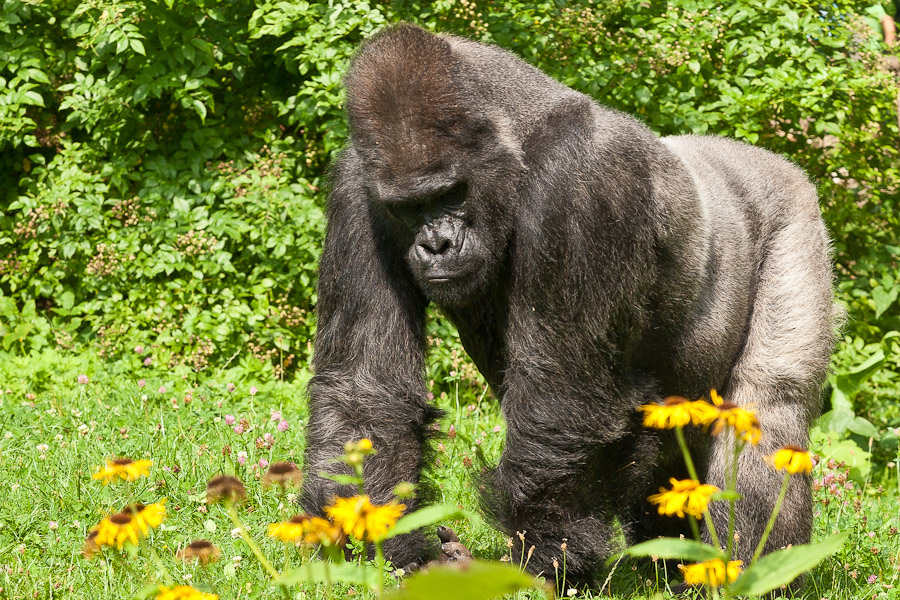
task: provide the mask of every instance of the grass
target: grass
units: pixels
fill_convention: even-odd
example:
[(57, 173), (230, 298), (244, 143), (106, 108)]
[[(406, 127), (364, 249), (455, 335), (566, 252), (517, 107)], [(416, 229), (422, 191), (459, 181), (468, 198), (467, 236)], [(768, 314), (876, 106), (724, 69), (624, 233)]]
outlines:
[[(301, 461), (306, 413), (303, 375), (290, 382), (272, 380), (259, 365), (240, 363), (201, 375), (183, 369), (135, 368), (136, 361), (103, 362), (90, 352), (77, 354), (48, 351), (27, 358), (0, 355), (0, 598), (63, 598), (96, 600), (133, 597), (158, 577), (160, 569), (146, 554), (151, 546), (175, 581), (210, 587), (222, 598), (282, 598), (281, 592), (266, 585), (266, 574), (238, 536), (222, 507), (205, 505), (204, 484), (217, 473), (237, 474), (246, 484), (249, 500), (240, 515), (268, 558), (280, 570), (285, 559), (282, 545), (264, 536), (268, 524), (282, 519), (292, 508), (276, 491), (262, 487), (263, 461)], [(816, 535), (851, 530), (851, 540), (841, 552), (816, 568), (797, 598), (899, 598), (900, 552), (897, 472), (887, 468), (876, 482), (853, 482), (839, 464), (824, 460), (816, 467)], [(497, 403), (471, 385), (458, 394), (452, 386), (436, 400), (448, 413), (440, 425), (444, 433), (429, 472), (440, 501), (475, 510), (477, 505), (472, 476), (480, 461), (495, 462), (502, 448), (503, 426)], [(92, 470), (113, 455), (154, 461), (150, 476), (136, 481), (129, 490), (134, 501), (149, 503), (167, 497), (168, 516), (136, 558), (111, 551), (89, 562), (79, 554), (89, 529), (107, 514), (121, 509), (127, 501), (125, 485), (104, 485), (91, 479)], [(663, 563), (624, 559), (616, 564), (605, 592), (620, 598), (669, 597), (666, 582), (674, 567)], [(449, 523), (478, 558), (499, 559), (508, 553), (507, 539), (482, 523)], [(196, 538), (208, 538), (223, 550), (219, 562), (206, 568), (176, 560), (175, 552)], [(368, 591), (343, 586), (331, 597), (372, 597)], [(294, 597), (325, 597), (322, 587), (294, 589)], [(88, 374), (88, 384), (78, 384), (79, 374)], [(283, 420), (290, 426), (282, 432), (277, 425)], [(226, 424), (226, 415), (235, 416), (234, 425)], [(243, 423), (244, 433), (236, 433), (234, 427)], [(528, 591), (521, 598), (541, 596)]]

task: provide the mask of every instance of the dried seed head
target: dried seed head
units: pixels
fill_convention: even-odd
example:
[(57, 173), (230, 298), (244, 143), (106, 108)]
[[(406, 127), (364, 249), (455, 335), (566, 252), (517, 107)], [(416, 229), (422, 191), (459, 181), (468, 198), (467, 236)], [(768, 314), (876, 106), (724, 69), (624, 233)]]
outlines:
[(302, 474), (295, 464), (291, 462), (284, 461), (273, 463), (269, 466), (267, 473), (263, 477), (263, 483), (270, 485), (277, 484), (283, 486), (299, 486), (302, 480)]
[(529, 549), (527, 555), (526, 560), (530, 559), (532, 556), (535, 549), (535, 547), (533, 544)]
[(242, 482), (235, 477), (223, 475), (218, 475), (209, 481), (206, 488), (207, 494), (207, 503), (214, 503), (219, 501), (232, 502), (241, 502), (246, 500), (246, 491)]
[(214, 562), (220, 557), (221, 553), (220, 549), (211, 542), (204, 539), (199, 539), (193, 541), (175, 555), (184, 562), (190, 562), (197, 560), (203, 565)]
[(525, 534), (528, 532), (526, 531), (520, 531), (522, 532), (516, 531), (517, 535), (520, 541), (523, 542), (525, 541)]
[(95, 530), (90, 531), (84, 543), (82, 550), (82, 556), (85, 558), (90, 559), (100, 551), (100, 547), (96, 542), (96, 538), (99, 532), (96, 528)]

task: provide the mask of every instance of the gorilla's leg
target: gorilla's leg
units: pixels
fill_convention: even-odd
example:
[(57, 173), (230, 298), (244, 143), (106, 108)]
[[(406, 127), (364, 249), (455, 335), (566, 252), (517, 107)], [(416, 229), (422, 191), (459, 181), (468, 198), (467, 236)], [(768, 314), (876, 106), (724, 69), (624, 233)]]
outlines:
[[(633, 490), (645, 488), (649, 482), (651, 461), (644, 460), (658, 450), (659, 437), (640, 432), (637, 413), (631, 410), (626, 414), (603, 414), (590, 399), (567, 393), (558, 385), (553, 393), (542, 393), (543, 386), (531, 380), (520, 382), (530, 387), (528, 398), (516, 394), (519, 381), (514, 378), (502, 405), (507, 424), (506, 444), (499, 465), (493, 473), (488, 490), (488, 510), (505, 532), (513, 538), (513, 560), (518, 561), (523, 553), (530, 572), (554, 578), (553, 558), (562, 566), (565, 552), (567, 582), (575, 584), (598, 584), (597, 575), (604, 567), (604, 561), (615, 549), (613, 519)], [(515, 535), (524, 531), (524, 543)], [(627, 398), (632, 395), (624, 392), (617, 396)], [(567, 407), (559, 410), (564, 398)]]
[[(772, 234), (764, 262), (761, 267), (746, 344), (734, 368), (724, 398), (742, 407), (755, 408), (760, 421), (763, 436), (758, 446), (747, 445), (739, 459), (738, 490), (742, 497), (737, 504), (736, 532), (738, 558), (749, 562), (760, 539), (782, 485), (783, 473), (776, 471), (762, 459), (785, 445), (808, 446), (808, 427), (819, 412), (821, 387), (833, 343), (830, 267), (824, 232), (818, 220), (814, 200), (804, 204), (812, 209), (806, 214), (798, 207), (795, 220)], [(786, 499), (765, 548), (767, 552), (792, 544), (809, 542), (812, 521), (810, 476), (792, 476)], [(714, 440), (708, 467), (708, 482), (724, 489), (726, 468), (731, 452), (731, 436), (724, 433)], [(713, 519), (721, 542), (725, 545), (728, 519), (727, 502), (713, 504)]]

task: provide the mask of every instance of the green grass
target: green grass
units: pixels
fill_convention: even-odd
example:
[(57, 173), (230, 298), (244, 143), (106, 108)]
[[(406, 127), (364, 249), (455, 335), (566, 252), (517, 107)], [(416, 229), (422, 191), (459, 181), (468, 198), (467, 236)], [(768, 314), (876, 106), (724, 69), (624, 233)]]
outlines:
[[(144, 369), (136, 371), (125, 362), (103, 362), (90, 352), (77, 355), (49, 351), (27, 358), (0, 356), (0, 530), (0, 598), (82, 598), (94, 600), (132, 597), (162, 575), (148, 554), (151, 547), (174, 580), (211, 588), (222, 598), (280, 598), (282, 593), (266, 585), (266, 576), (220, 506), (204, 504), (204, 486), (211, 477), (222, 472), (238, 475), (246, 483), (249, 499), (240, 516), (276, 568), (284, 566), (284, 547), (264, 536), (267, 524), (280, 520), (291, 507), (282, 507), (278, 492), (262, 487), (260, 461), (301, 461), (305, 417), (304, 376), (291, 382), (275, 381), (256, 365), (242, 363), (199, 375), (186, 370)], [(818, 566), (797, 598), (899, 598), (900, 512), (895, 471), (876, 473), (881, 482), (862, 485), (846, 480), (842, 468), (829, 469), (824, 460), (813, 474), (820, 480), (830, 473), (840, 497), (827, 485), (816, 492), (816, 535), (851, 530), (851, 540), (840, 553)], [(434, 464), (429, 470), (438, 500), (473, 510), (478, 506), (472, 478), (481, 461), (494, 462), (502, 449), (503, 427), (497, 403), (468, 385), (460, 396), (452, 386), (436, 401), (447, 410)], [(134, 557), (110, 551), (89, 561), (79, 554), (89, 529), (107, 514), (120, 509), (131, 499), (145, 503), (167, 498), (168, 517)], [(667, 596), (666, 569), (672, 576), (673, 565), (624, 559), (616, 565), (606, 592), (622, 598)], [(110, 456), (152, 459), (152, 472), (126, 489), (123, 484), (104, 485), (91, 479), (91, 473)], [(483, 523), (449, 523), (478, 558), (499, 559), (508, 552), (506, 539)], [(220, 561), (206, 569), (177, 561), (174, 552), (196, 538), (208, 538), (223, 550)], [(325, 597), (322, 586), (294, 589), (292, 597)], [(372, 597), (367, 591), (341, 586), (332, 597)], [(245, 420), (246, 432), (238, 434), (224, 421), (227, 414)], [(279, 432), (271, 411), (278, 411), (291, 428)], [(78, 385), (78, 374), (89, 375), (89, 384)], [(532, 591), (520, 597), (541, 597)]]

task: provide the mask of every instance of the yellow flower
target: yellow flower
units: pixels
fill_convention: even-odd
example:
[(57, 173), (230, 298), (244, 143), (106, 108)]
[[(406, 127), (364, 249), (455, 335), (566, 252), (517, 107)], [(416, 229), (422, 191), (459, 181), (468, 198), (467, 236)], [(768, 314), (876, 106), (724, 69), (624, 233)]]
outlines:
[(178, 586), (172, 587), (164, 586), (159, 588), (156, 596), (156, 600), (218, 600), (218, 596), (214, 594), (202, 592), (190, 586)]
[(671, 477), (672, 490), (660, 488), (660, 493), (651, 496), (647, 499), (653, 504), (658, 504), (658, 514), (683, 518), (687, 514), (699, 519), (707, 508), (711, 496), (720, 490), (715, 486), (701, 483), (694, 480), (677, 480)]
[(772, 455), (765, 458), (776, 470), (785, 471), (791, 474), (808, 473), (812, 470), (813, 466), (811, 457), (808, 451), (797, 446), (787, 445)]
[(705, 562), (688, 565), (678, 565), (684, 575), (684, 580), (687, 585), (701, 585), (705, 584), (716, 587), (720, 586), (726, 582), (726, 577), (728, 583), (735, 581), (742, 571), (742, 561), (730, 561), (726, 564), (722, 559), (714, 559)]
[(116, 478), (120, 478), (127, 481), (133, 481), (148, 474), (153, 461), (147, 460), (142, 460), (134, 461), (129, 458), (124, 457), (108, 460), (105, 467), (98, 468), (97, 472), (93, 475), (93, 479), (102, 479), (106, 485)]
[(319, 517), (313, 517), (304, 525), (307, 532), (304, 538), (304, 543), (310, 545), (336, 545), (341, 538), (343, 534), (342, 530), (334, 524), (327, 520)]
[(312, 518), (310, 515), (300, 514), (292, 517), (286, 522), (273, 523), (269, 525), (267, 536), (278, 539), (286, 543), (292, 543), (299, 542), (304, 536), (306, 532), (305, 524)]
[(325, 508), (326, 512), (343, 531), (357, 539), (373, 542), (382, 539), (394, 525), (405, 509), (405, 505), (393, 502), (385, 505), (372, 505), (369, 496), (363, 495), (349, 498), (336, 498), (333, 504)]
[(718, 393), (716, 389), (710, 389), (710, 397), (713, 405), (718, 406), (723, 405), (724, 401)]
[(643, 423), (644, 427), (660, 429), (668, 429), (676, 427), (683, 427), (691, 423), (691, 419), (690, 402), (684, 398), (676, 396), (671, 396), (664, 399), (663, 404), (651, 404), (639, 406), (638, 410), (644, 412)]
[(732, 428), (736, 437), (757, 446), (762, 434), (759, 421), (754, 411), (742, 408), (730, 402), (722, 402), (717, 406), (719, 413), (715, 423), (713, 434), (718, 435), (727, 426)]
[(97, 532), (93, 538), (93, 544), (98, 548), (105, 546), (115, 547), (120, 550), (127, 541), (137, 546), (141, 537), (145, 537), (150, 529), (159, 526), (165, 517), (165, 498), (160, 502), (146, 506), (138, 504), (127, 507), (122, 511), (109, 516), (102, 520), (93, 530)]
[(329, 521), (325, 519), (306, 514), (300, 514), (292, 517), (288, 521), (270, 524), (268, 528), (268, 536), (282, 541), (286, 543), (297, 543), (302, 542), (309, 545), (323, 544), (332, 545), (338, 541), (342, 534), (341, 530)]

